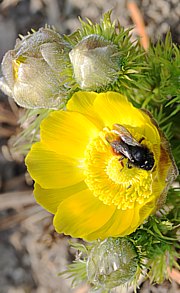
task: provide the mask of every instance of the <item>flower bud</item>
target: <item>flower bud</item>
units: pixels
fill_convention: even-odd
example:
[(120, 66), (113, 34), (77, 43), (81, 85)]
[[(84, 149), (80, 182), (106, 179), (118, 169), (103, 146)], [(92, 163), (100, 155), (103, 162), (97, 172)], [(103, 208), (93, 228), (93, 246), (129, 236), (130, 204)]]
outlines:
[(96, 287), (103, 287), (111, 289), (117, 286), (122, 285), (132, 280), (132, 279), (136, 272), (138, 264), (137, 254), (136, 253), (133, 244), (124, 238), (110, 238), (98, 243), (94, 246), (89, 255), (87, 263), (87, 274), (89, 282)]
[(14, 49), (7, 52), (4, 57), (1, 65), (3, 77), (1, 78), (0, 87), (5, 93), (13, 97), (16, 102), (21, 106), (28, 108), (57, 108), (62, 101), (63, 88), (62, 83), (66, 81), (63, 72), (69, 59), (68, 54), (69, 48), (68, 46), (58, 33), (51, 29), (47, 28), (42, 28), (38, 31), (21, 38), (22, 40), (18, 39)]
[(119, 59), (118, 47), (111, 42), (98, 35), (90, 35), (85, 37), (71, 50), (69, 54), (71, 62), (73, 66), (74, 73), (74, 77), (77, 83), (80, 85), (81, 89), (90, 90), (95, 90), (100, 87), (105, 86), (116, 81), (118, 76), (118, 72), (120, 68)]

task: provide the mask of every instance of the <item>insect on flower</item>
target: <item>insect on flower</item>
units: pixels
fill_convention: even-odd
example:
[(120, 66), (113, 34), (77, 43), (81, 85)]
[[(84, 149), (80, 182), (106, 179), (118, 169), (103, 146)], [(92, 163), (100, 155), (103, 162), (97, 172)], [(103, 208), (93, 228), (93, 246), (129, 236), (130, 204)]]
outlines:
[(133, 165), (134, 166), (148, 171), (152, 169), (154, 165), (154, 156), (152, 152), (144, 145), (140, 144), (144, 139), (144, 137), (141, 138), (139, 142), (134, 138), (126, 128), (119, 124), (115, 124), (114, 123), (112, 132), (119, 136), (115, 139), (108, 135), (106, 135), (106, 139), (111, 146), (112, 148), (114, 153), (121, 156), (119, 160), (123, 167), (123, 162), (121, 161), (125, 158), (128, 158), (127, 167), (131, 169)]
[[(77, 91), (66, 104), (67, 110), (54, 111), (41, 123), (40, 134), (40, 141), (34, 144), (26, 158), (26, 163), (29, 172), (35, 183), (34, 194), (37, 202), (54, 215), (53, 223), (57, 232), (91, 241), (98, 239), (105, 239), (109, 237), (121, 237), (132, 233), (152, 214), (164, 204), (168, 189), (178, 174), (176, 165), (170, 151), (168, 142), (150, 114), (141, 109), (135, 108), (124, 95), (116, 92), (95, 93), (97, 92)], [(127, 161), (127, 166), (122, 165)], [(133, 167), (128, 169), (128, 164)]]

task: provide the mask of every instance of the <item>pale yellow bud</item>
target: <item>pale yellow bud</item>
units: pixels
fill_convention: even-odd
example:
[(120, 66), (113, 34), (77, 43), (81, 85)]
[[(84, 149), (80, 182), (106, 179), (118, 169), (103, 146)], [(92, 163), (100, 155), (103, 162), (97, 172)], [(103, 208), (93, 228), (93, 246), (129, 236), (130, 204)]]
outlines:
[(103, 86), (104, 87), (107, 85), (112, 83), (117, 80), (118, 75), (118, 71), (120, 70), (118, 47), (111, 42), (98, 35), (89, 35), (81, 40), (69, 53), (70, 59), (73, 66), (74, 73), (74, 77), (76, 81), (80, 86), (81, 89), (90, 90), (94, 90)]
[(69, 59), (68, 53), (70, 49), (68, 46), (58, 33), (48, 28), (42, 28), (38, 31), (25, 37), (21, 40), (17, 40), (14, 50), (8, 51), (4, 56), (1, 67), (3, 76), (0, 82), (0, 88), (7, 94), (13, 97), (16, 102), (21, 106), (28, 108), (58, 108), (63, 99), (63, 85), (65, 82), (65, 78), (63, 72)]
[(109, 289), (131, 282), (137, 270), (138, 262), (138, 257), (135, 248), (131, 242), (124, 238), (109, 238), (105, 240), (96, 244), (91, 251), (88, 257), (87, 264), (87, 274), (89, 282), (96, 287), (103, 287)]

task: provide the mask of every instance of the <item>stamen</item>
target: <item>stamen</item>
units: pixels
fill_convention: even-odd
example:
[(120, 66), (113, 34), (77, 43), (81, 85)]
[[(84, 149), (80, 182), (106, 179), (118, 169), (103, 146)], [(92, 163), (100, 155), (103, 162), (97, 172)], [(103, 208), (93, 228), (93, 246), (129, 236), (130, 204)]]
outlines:
[(151, 189), (152, 177), (151, 173), (136, 167), (128, 168), (128, 159), (120, 157), (112, 152), (111, 146), (107, 141), (107, 135), (116, 135), (110, 131), (109, 128), (104, 128), (102, 132), (100, 132), (98, 137), (91, 141), (87, 147), (85, 153), (85, 174), (86, 178), (85, 181), (89, 189), (93, 192), (94, 196), (99, 198), (104, 204), (110, 205), (114, 204), (119, 209), (125, 210), (133, 208), (136, 202), (142, 204), (152, 193)]

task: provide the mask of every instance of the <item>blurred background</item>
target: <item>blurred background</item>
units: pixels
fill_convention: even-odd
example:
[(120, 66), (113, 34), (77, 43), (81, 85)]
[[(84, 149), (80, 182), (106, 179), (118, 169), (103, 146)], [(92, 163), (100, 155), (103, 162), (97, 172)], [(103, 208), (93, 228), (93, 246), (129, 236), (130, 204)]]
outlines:
[[(0, 91), (0, 293), (66, 293), (70, 292), (81, 293), (89, 292), (87, 286), (83, 285), (75, 289), (71, 289), (71, 281), (57, 276), (58, 273), (65, 269), (66, 264), (71, 263), (74, 258), (74, 253), (69, 246), (69, 238), (55, 233), (52, 224), (52, 216), (36, 204), (32, 195), (32, 182), (25, 169), (23, 156), (10, 150), (15, 137), (20, 131), (18, 121), (25, 111), (19, 107)], [(54, 25), (58, 32), (68, 34), (77, 29), (80, 25), (78, 19), (79, 15), (84, 21), (86, 17), (98, 23), (103, 13), (112, 9), (112, 19), (118, 19), (123, 27), (127, 28), (137, 25), (133, 30), (134, 37), (140, 34), (146, 39), (145, 47), (149, 38), (156, 42), (158, 38), (163, 38), (169, 29), (172, 34), (173, 42), (180, 43), (180, 0), (138, 0), (134, 1), (120, 0), (88, 0), (84, 1), (80, 0), (5, 0), (0, 2), (0, 61), (7, 50), (13, 49), (18, 34), (26, 35), (31, 28), (38, 29), (46, 24)], [(161, 286), (155, 285), (150, 285), (147, 280), (140, 285), (138, 292), (145, 293), (151, 292), (168, 293), (180, 292), (177, 282), (164, 282)]]

